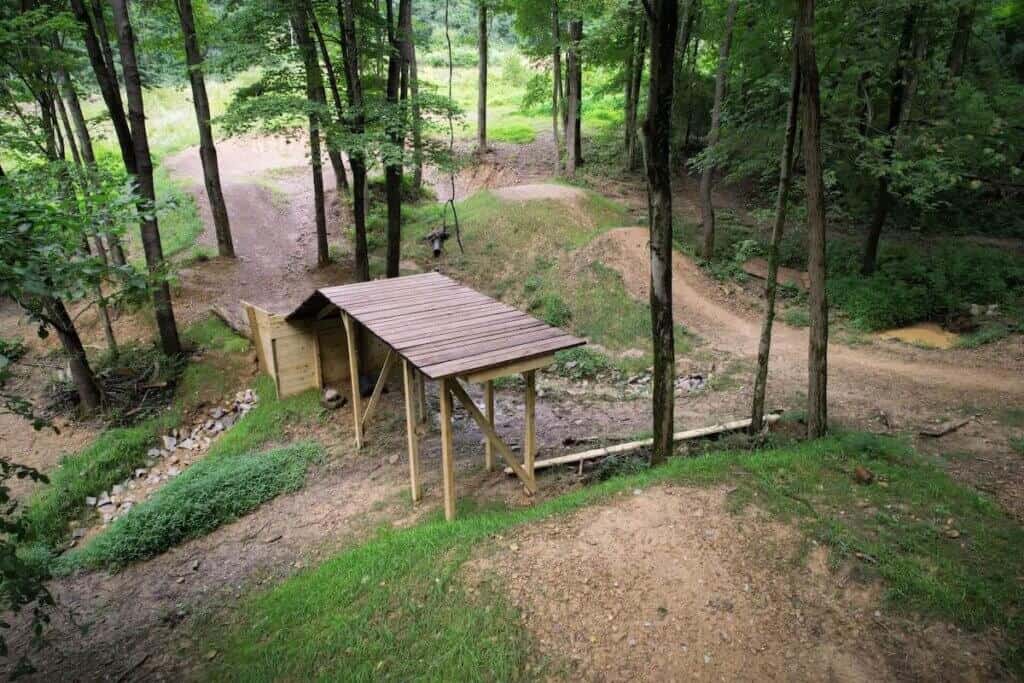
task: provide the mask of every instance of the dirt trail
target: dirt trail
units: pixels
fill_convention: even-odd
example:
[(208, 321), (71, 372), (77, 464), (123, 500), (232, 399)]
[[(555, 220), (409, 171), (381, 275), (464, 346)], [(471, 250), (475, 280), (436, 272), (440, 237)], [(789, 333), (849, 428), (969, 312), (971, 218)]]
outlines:
[[(857, 349), (832, 343), (829, 348), (830, 378), (833, 391), (878, 394), (927, 391), (930, 401), (940, 397), (962, 402), (969, 399), (991, 404), (1024, 401), (1024, 356), (1010, 354), (1002, 367), (966, 367), (962, 362), (950, 363), (935, 358), (924, 361), (905, 360), (882, 352)], [(674, 311), (677, 321), (707, 339), (715, 348), (756, 359), (761, 323), (758, 318), (745, 315), (723, 301), (725, 295), (688, 257), (676, 251), (673, 262)], [(647, 300), (650, 279), (649, 234), (647, 227), (633, 227), (613, 230), (601, 236), (591, 247), (599, 258), (622, 274), (626, 287), (634, 297)], [(771, 372), (783, 380), (805, 381), (807, 369), (807, 331), (776, 323), (773, 335)]]

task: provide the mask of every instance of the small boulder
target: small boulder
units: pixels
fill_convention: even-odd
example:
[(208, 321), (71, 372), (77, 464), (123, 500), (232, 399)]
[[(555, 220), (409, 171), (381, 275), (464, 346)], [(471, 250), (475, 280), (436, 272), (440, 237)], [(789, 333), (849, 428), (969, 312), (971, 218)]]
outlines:
[(152, 448), (147, 451), (147, 458), (157, 458), (162, 457), (165, 453), (163, 449), (157, 448)]
[(86, 505), (89, 507), (95, 507), (97, 504), (98, 500), (97, 498), (92, 496), (88, 496), (87, 498), (86, 496)]
[(863, 485), (868, 485), (874, 482), (875, 476), (870, 470), (862, 466), (857, 466), (854, 471), (854, 478), (857, 483)]
[(336, 389), (330, 388), (324, 390), (321, 399), (321, 404), (325, 409), (332, 410), (338, 409), (346, 403), (346, 398), (339, 393)]
[(225, 411), (220, 407), (219, 406), (212, 408), (209, 412), (209, 416), (214, 420), (219, 420), (225, 415)]
[(177, 445), (177, 437), (170, 435), (163, 435), (163, 443), (164, 449), (169, 450), (173, 450)]

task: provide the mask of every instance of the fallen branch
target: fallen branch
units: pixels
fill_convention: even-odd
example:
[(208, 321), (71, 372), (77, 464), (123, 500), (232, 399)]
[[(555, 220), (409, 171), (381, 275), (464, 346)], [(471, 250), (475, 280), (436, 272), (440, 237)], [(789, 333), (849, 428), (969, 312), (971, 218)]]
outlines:
[[(536, 461), (534, 465), (535, 470), (592, 459), (632, 452), (652, 445), (653, 439), (649, 438), (642, 440), (624, 443)], [(701, 428), (678, 432), (673, 435), (673, 442), (704, 438), (747, 428), (751, 423), (750, 417)], [(778, 412), (764, 416), (765, 425), (777, 422), (782, 416)], [(512, 474), (511, 468), (505, 468), (505, 474)]]
[(965, 418), (965, 419), (946, 422), (934, 427), (927, 427), (920, 430), (920, 435), (928, 437), (937, 438), (944, 436), (961, 428), (970, 422), (972, 418)]

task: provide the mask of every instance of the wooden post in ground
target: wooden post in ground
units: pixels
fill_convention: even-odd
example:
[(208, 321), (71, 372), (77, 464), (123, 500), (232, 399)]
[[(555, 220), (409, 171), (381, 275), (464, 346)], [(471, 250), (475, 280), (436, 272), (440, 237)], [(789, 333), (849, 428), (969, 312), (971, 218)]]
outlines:
[(452, 415), (453, 409), (450, 382), (454, 381), (446, 378), (441, 380), (440, 387), (441, 439), (444, 506), (446, 520), (450, 521), (454, 519), (456, 512), (453, 445), (452, 422)]
[(531, 482), (535, 484), (534, 464), (536, 455), (536, 438), (535, 415), (536, 394), (535, 381), (535, 369), (522, 373), (525, 382), (523, 451), (523, 465), (526, 473)]
[(419, 468), (419, 437), (417, 432), (416, 397), (416, 382), (413, 368), (408, 361), (403, 359), (404, 396), (405, 400), (410, 477), (411, 495), (413, 502), (418, 502), (421, 497), (421, 490)]
[[(487, 379), (484, 389), (484, 397), (486, 416), (488, 422), (493, 428), (495, 415), (493, 381)], [(485, 466), (488, 472), (495, 470), (494, 455), (491, 441), (488, 437), (485, 441)]]
[(419, 422), (425, 427), (427, 420), (427, 410), (426, 391), (425, 387), (426, 381), (426, 377), (423, 373), (416, 371), (417, 383), (417, 399), (419, 407)]
[(363, 445), (362, 414), (361, 398), (359, 382), (359, 367), (358, 350), (355, 335), (355, 323), (347, 313), (342, 313), (342, 319), (346, 332), (346, 336), (350, 373), (351, 399), (353, 411), (353, 423), (357, 449), (361, 449)]

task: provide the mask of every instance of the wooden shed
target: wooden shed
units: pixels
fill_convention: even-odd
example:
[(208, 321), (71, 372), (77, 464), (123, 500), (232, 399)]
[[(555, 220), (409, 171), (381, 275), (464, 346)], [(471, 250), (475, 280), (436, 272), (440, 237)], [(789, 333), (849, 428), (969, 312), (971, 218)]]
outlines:
[[(453, 399), (462, 404), (486, 437), (485, 464), (494, 470), (494, 453), (498, 454), (529, 491), (535, 491), (535, 371), (554, 362), (554, 352), (582, 345), (586, 342), (440, 274), (433, 272), (318, 289), (286, 317), (272, 315), (250, 304), (245, 305), (262, 369), (274, 378), (280, 397), (310, 389), (349, 384), (356, 445), (362, 447), (364, 426), (378, 404), (383, 387), (392, 372), (400, 367), (404, 386), (411, 489), (413, 500), (421, 499), (419, 441), (426, 422), (425, 382), (436, 381), (440, 400), (442, 467), (446, 518), (456, 515), (452, 426)], [(494, 427), (493, 381), (497, 378), (521, 373), (525, 383), (522, 461), (513, 453)], [(375, 387), (364, 408), (359, 382), (360, 375), (378, 375)], [(463, 383), (482, 383), (485, 403), (481, 410), (470, 397)]]

